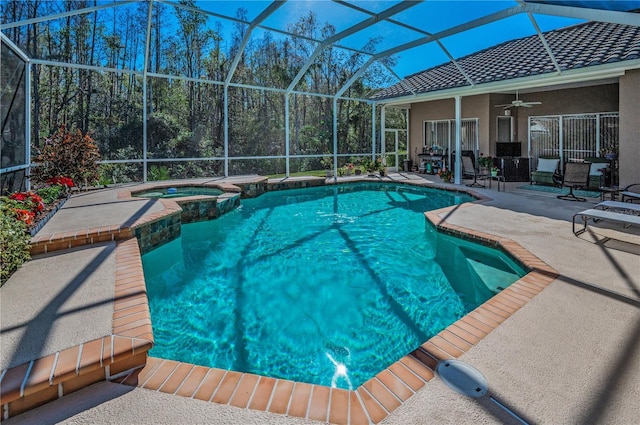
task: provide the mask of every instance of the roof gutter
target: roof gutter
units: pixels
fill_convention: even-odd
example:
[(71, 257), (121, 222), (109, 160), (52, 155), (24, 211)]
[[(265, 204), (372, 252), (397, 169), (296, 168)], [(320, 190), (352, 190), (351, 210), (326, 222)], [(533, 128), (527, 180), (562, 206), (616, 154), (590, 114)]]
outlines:
[(404, 105), (411, 103), (448, 99), (458, 96), (468, 96), (492, 93), (498, 91), (518, 90), (591, 81), (623, 76), (627, 70), (640, 69), (640, 59), (621, 62), (565, 71), (559, 74), (555, 72), (551, 73), (520, 78), (497, 82), (493, 82), (442, 90), (374, 101), (376, 105)]

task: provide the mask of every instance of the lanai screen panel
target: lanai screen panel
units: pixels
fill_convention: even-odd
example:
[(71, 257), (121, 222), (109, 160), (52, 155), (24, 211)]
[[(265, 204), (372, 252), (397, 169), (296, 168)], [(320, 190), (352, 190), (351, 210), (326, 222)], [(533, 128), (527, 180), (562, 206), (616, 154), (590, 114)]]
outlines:
[(290, 147), (292, 155), (321, 155), (330, 153), (332, 149), (332, 137), (333, 131), (332, 110), (332, 102), (331, 98), (324, 96), (316, 96), (308, 94), (299, 94), (295, 93), (291, 96), (290, 103)]
[(28, 163), (27, 153), (25, 121), (26, 111), (26, 64), (24, 60), (3, 42), (1, 46), (1, 60), (2, 64), (0, 77), (1, 97), (0, 103), (1, 107), (1, 143), (0, 147), (1, 163), (1, 169), (5, 170), (24, 165)]
[(230, 87), (228, 108), (229, 114), (229, 144), (231, 157), (285, 156), (285, 120), (284, 113), (285, 101), (283, 93), (242, 87)]

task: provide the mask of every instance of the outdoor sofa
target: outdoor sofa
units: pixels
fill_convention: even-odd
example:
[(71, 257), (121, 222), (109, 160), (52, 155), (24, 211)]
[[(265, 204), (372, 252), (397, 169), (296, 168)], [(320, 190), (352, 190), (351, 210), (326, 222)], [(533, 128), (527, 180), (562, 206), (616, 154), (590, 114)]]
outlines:
[(559, 183), (558, 169), (560, 162), (560, 157), (540, 157), (538, 160), (537, 169), (531, 173), (531, 177), (530, 184), (538, 184), (555, 185)]

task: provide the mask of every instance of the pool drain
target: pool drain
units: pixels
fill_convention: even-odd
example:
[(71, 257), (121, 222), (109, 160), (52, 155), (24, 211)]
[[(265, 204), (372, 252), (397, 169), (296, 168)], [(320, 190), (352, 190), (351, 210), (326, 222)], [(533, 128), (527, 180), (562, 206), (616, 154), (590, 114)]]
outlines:
[[(438, 362), (436, 370), (439, 376), (446, 385), (458, 393), (475, 398), (481, 397), (487, 394), (488, 390), (488, 383), (482, 374), (470, 365), (461, 361), (451, 359)], [(488, 398), (507, 413), (524, 425), (529, 424), (507, 407), (492, 396)]]

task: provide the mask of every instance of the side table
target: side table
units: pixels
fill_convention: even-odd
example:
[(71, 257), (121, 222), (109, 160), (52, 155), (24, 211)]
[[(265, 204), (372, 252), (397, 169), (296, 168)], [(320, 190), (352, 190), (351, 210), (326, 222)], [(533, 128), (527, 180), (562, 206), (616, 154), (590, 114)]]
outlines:
[(492, 185), (492, 180), (496, 180), (497, 182), (497, 187), (499, 193), (500, 191), (500, 186), (501, 182), (503, 186), (503, 191), (506, 191), (506, 184), (505, 177), (502, 175), (495, 175), (497, 176), (490, 175), (489, 177), (488, 175), (489, 185), (489, 189), (491, 189)]
[(607, 195), (609, 196), (610, 201), (615, 201), (622, 189), (616, 186), (611, 186), (613, 187), (599, 187), (600, 195), (600, 200), (602, 201), (606, 200)]

